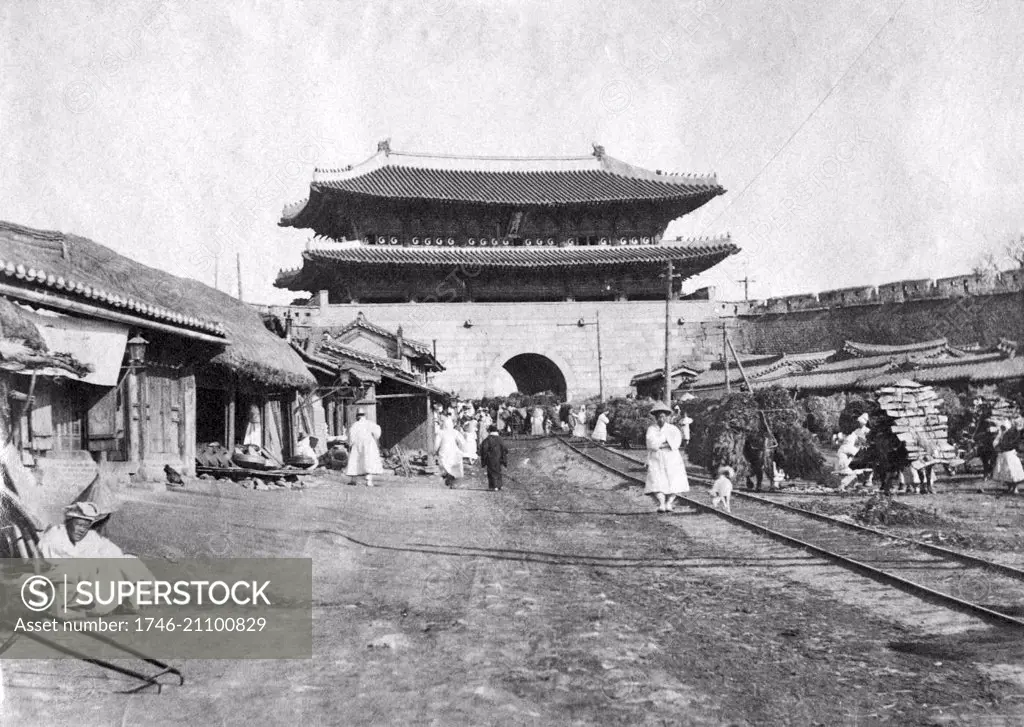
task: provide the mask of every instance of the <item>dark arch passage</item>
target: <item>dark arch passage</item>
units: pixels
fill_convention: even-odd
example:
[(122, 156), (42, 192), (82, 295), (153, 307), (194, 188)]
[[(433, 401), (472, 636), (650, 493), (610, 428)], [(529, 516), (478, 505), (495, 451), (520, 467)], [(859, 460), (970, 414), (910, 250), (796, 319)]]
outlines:
[(518, 391), (524, 394), (533, 394), (548, 391), (554, 392), (561, 400), (565, 399), (567, 390), (565, 378), (558, 366), (548, 358), (540, 354), (524, 353), (510, 358), (502, 367), (513, 377)]

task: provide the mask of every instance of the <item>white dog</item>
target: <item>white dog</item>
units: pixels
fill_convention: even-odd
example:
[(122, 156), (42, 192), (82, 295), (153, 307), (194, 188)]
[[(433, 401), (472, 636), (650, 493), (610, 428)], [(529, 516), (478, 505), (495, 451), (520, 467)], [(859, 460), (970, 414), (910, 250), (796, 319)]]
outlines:
[(732, 467), (726, 466), (718, 467), (718, 476), (714, 482), (710, 491), (712, 498), (712, 506), (723, 510), (728, 513), (732, 513), (730, 504), (733, 485), (731, 478), (735, 476), (735, 472)]

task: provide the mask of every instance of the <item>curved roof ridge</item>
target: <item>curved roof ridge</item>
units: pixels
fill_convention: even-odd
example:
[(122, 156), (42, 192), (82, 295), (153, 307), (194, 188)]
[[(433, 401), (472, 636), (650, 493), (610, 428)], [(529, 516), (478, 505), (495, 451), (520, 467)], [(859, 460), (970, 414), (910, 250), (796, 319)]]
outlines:
[(593, 158), (593, 154), (577, 156), (547, 156), (543, 155), (535, 156), (497, 155), (471, 155), (439, 154), (419, 152), (399, 151), (392, 151), (389, 156), (404, 156), (422, 158), (455, 159), (480, 160), (521, 161), (563, 161), (586, 160)]
[(392, 150), (383, 147), (362, 162), (339, 167), (315, 167), (312, 184), (350, 180), (384, 167), (394, 167), (449, 171), (497, 173), (527, 173), (596, 171), (634, 179), (681, 185), (692, 184), (718, 185), (716, 173), (673, 173), (647, 169), (608, 156), (601, 150), (588, 155), (574, 156), (519, 156), (439, 154)]
[(666, 183), (689, 184), (697, 183), (714, 185), (718, 184), (716, 172), (712, 172), (704, 174), (698, 173), (686, 173), (664, 172), (660, 170), (652, 171), (603, 154), (599, 159), (602, 169), (609, 173), (632, 178)]

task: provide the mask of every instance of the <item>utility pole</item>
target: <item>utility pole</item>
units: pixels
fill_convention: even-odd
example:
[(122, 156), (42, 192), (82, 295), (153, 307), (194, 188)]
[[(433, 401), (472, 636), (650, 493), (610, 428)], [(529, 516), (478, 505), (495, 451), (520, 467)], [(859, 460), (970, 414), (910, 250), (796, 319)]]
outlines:
[(214, 288), (219, 290), (219, 254), (214, 256)]
[(731, 392), (731, 387), (729, 369), (727, 327), (723, 322), (722, 327), (722, 353), (725, 376), (725, 389), (727, 394)]
[(237, 272), (238, 280), (238, 300), (243, 302), (242, 271), (240, 257), (240, 253), (237, 253), (236, 256)]
[(756, 282), (756, 280), (749, 277), (749, 257), (745, 263), (745, 278), (736, 281), (744, 284), (744, 298), (745, 302), (749, 302), (749, 286), (751, 282)]
[(670, 307), (673, 294), (673, 262), (669, 260), (667, 266), (667, 272), (666, 281), (667, 285), (666, 294), (665, 321), (665, 334), (664, 367), (663, 371), (665, 400), (667, 406), (671, 407), (671, 385), (672, 383), (670, 365)]
[(596, 321), (597, 343), (598, 374), (599, 376), (599, 396), (600, 402), (604, 403), (603, 377), (601, 339), (601, 332), (599, 314), (599, 309), (595, 316)]
[(744, 278), (737, 281), (743, 283), (744, 287), (744, 300), (749, 302), (749, 284), (757, 281), (754, 279), (750, 279), (747, 273)]

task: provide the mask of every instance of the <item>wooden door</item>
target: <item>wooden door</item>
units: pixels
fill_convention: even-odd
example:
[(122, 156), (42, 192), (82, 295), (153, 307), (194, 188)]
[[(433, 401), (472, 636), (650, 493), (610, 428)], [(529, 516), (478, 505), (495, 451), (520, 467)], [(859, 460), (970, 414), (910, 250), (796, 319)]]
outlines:
[(146, 450), (147, 454), (163, 454), (179, 457), (183, 454), (184, 400), (183, 384), (181, 372), (176, 369), (151, 365), (146, 369)]

